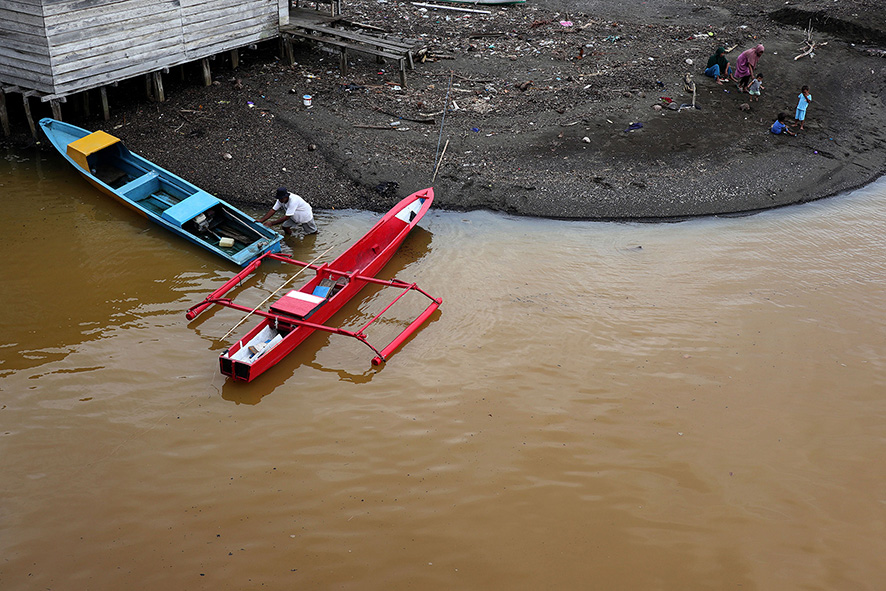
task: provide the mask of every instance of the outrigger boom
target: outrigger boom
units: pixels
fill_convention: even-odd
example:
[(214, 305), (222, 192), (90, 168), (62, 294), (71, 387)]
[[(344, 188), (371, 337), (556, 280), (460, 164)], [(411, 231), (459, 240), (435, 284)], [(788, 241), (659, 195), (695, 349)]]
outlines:
[[(375, 354), (372, 363), (375, 367), (385, 362), (438, 308), (443, 300), (433, 297), (415, 284), (396, 279), (386, 280), (375, 277), (430, 206), (433, 199), (433, 190), (429, 188), (407, 197), (386, 214), (359, 240), (331, 263), (317, 264), (299, 261), (285, 255), (268, 253), (255, 260), (198, 304), (188, 310), (186, 316), (191, 321), (212, 305), (221, 305), (261, 317), (260, 323), (219, 356), (221, 372), (237, 380), (250, 381), (276, 363), (317, 330), (352, 337), (369, 347)], [(240, 305), (224, 296), (259, 268), (267, 258), (313, 270), (317, 274), (300, 288), (291, 290), (271, 304), (269, 312)], [(356, 331), (327, 326), (324, 322), (351, 300), (367, 283), (403, 290), (387, 306)], [(409, 291), (416, 291), (431, 301), (424, 311), (387, 345), (380, 349), (368, 341), (365, 331)]]
[[(317, 265), (296, 260), (284, 255), (269, 253), (257, 259), (200, 303), (188, 309), (186, 316), (188, 320), (192, 320), (212, 305), (220, 305), (279, 322), (281, 321), (316, 330), (353, 337), (366, 345), (377, 354), (372, 360), (372, 365), (377, 366), (386, 361), (391, 354), (435, 312), (442, 302), (442, 298), (435, 298), (423, 290), (415, 283), (409, 283), (398, 279), (386, 280), (333, 269), (327, 264)], [(278, 314), (240, 305), (222, 296), (245, 280), (247, 276), (254, 272), (266, 258), (273, 259), (284, 262), (327, 273), (332, 277), (346, 278), (350, 281), (357, 280), (389, 287), (398, 287), (404, 289), (383, 310), (374, 316), (358, 330), (354, 331), (315, 323), (289, 316), (284, 317)], [(386, 312), (409, 291), (417, 291), (431, 300), (430, 305), (385, 347), (379, 350), (366, 339), (365, 330)]]

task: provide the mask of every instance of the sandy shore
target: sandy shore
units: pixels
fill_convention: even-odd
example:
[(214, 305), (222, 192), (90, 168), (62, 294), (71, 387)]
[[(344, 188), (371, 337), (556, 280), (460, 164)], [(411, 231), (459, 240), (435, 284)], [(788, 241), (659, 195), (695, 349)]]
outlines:
[[(167, 103), (129, 102), (119, 95), (111, 122), (68, 119), (91, 129), (101, 127), (122, 138), (131, 149), (223, 197), (245, 206), (264, 207), (278, 185), (304, 195), (317, 208), (387, 209), (396, 199), (426, 186), (435, 186), (437, 207), (456, 210), (489, 209), (530, 216), (597, 219), (667, 219), (747, 212), (821, 198), (869, 183), (886, 172), (886, 58), (881, 50), (886, 46), (886, 10), (880, 1), (786, 3), (772, 0), (749, 3), (732, 0), (654, 0), (642, 3), (535, 0), (482, 14), (422, 9), (409, 3), (359, 0), (347, 3), (345, 17), (425, 42), (429, 58), (408, 74), (408, 88), (400, 88), (394, 67), (355, 55), (348, 76), (338, 74), (338, 55), (300, 46), (294, 67), (283, 66), (270, 51), (245, 52), (237, 71), (215, 63), (216, 84), (205, 89), (191, 80), (167, 82)], [(759, 42), (767, 47), (758, 67), (766, 87), (759, 102), (751, 102), (731, 84), (719, 85), (701, 73), (715, 46), (731, 47), (730, 61)], [(802, 84), (810, 85), (813, 96), (805, 128), (796, 138), (767, 133), (778, 112), (793, 113)], [(807, 38), (807, 22), (813, 22), (814, 54), (797, 59)], [(683, 81), (688, 72), (696, 86), (695, 108), (678, 108), (693, 103)], [(314, 96), (310, 109), (301, 104), (304, 93)]]

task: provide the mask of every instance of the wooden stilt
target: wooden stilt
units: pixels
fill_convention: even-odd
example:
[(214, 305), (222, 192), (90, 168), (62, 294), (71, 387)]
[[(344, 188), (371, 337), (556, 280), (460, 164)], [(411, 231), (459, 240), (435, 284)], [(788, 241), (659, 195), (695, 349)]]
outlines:
[(152, 73), (151, 77), (152, 77), (154, 91), (157, 102), (165, 102), (165, 94), (163, 86), (162, 73), (159, 71)]
[(31, 113), (29, 97), (30, 97), (30, 92), (26, 92), (22, 94), (23, 98), (23, 103), (26, 119), (28, 123), (32, 136), (36, 139), (37, 136), (36, 131), (36, 126)]
[(232, 69), (237, 69), (239, 66), (239, 49), (234, 49), (230, 51), (231, 65), (232, 63)]
[(348, 71), (348, 55), (347, 48), (342, 47), (340, 51), (340, 71), (343, 76), (347, 75)]
[(103, 118), (106, 122), (110, 119), (108, 98), (107, 95), (107, 89), (105, 85), (100, 88), (100, 96), (102, 108)]
[(406, 59), (399, 59), (399, 67), (400, 83), (401, 87), (405, 89), (407, 87), (406, 74)]
[(212, 81), (209, 60), (208, 58), (202, 58), (201, 62), (204, 86), (210, 86), (212, 83)]
[(145, 86), (146, 96), (149, 101), (153, 101), (153, 90), (150, 73), (145, 76)]
[(288, 66), (292, 66), (295, 64), (294, 51), (291, 38), (287, 36), (283, 36), (280, 38), (283, 63)]
[(88, 91), (84, 91), (80, 93), (81, 103), (84, 115), (88, 117), (90, 114), (90, 106), (89, 95)]
[(11, 134), (11, 132), (6, 103), (6, 93), (0, 88), (0, 125), (2, 125), (2, 129), (5, 137), (9, 137)]
[(61, 104), (60, 100), (54, 99), (50, 101), (51, 110), (53, 114), (53, 118), (59, 121), (62, 121), (62, 117)]

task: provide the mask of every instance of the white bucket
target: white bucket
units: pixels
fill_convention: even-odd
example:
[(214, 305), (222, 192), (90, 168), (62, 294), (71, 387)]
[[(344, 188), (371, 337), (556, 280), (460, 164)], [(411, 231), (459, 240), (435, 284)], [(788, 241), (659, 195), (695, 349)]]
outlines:
[(312, 104), (312, 96), (310, 95), (304, 95), (303, 98), (303, 102), (304, 106), (310, 107)]

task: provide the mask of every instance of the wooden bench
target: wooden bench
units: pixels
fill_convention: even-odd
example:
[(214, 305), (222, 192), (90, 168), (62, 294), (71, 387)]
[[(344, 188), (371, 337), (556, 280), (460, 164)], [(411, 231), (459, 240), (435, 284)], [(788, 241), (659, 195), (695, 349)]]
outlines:
[(330, 16), (342, 15), (342, 4), (341, 0), (289, 0), (289, 8), (292, 9), (293, 7), (300, 8), (301, 3), (308, 4), (312, 2), (319, 11), (319, 4), (330, 4)]
[(398, 62), (400, 82), (401, 86), (407, 87), (406, 74), (407, 65), (413, 68), (411, 51), (388, 43), (381, 39), (332, 28), (320, 27), (329, 31), (315, 32), (313, 26), (310, 30), (291, 27), (281, 28), (281, 32), (284, 36), (293, 37), (334, 46), (340, 48), (340, 68), (342, 75), (346, 75), (348, 70), (347, 50), (351, 50)]
[(319, 33), (336, 37), (362, 44), (368, 45), (380, 50), (398, 54), (402, 53), (408, 61), (409, 69), (414, 69), (413, 54), (416, 48), (416, 43), (383, 37), (369, 35), (322, 25), (311, 26), (311, 30)]

